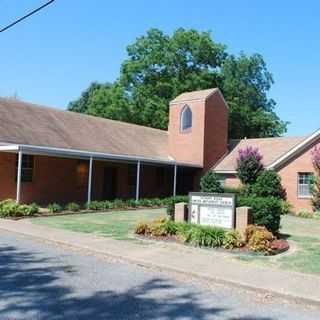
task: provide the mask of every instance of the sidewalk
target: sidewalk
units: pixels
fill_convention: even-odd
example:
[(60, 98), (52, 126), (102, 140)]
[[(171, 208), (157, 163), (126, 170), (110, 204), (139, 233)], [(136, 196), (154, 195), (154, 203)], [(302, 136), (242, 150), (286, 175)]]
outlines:
[(320, 306), (320, 277), (251, 265), (232, 259), (227, 254), (198, 249), (175, 244), (165, 244), (145, 245), (132, 241), (125, 241), (96, 236), (92, 234), (78, 233), (33, 224), (27, 220), (13, 221), (0, 219), (0, 229), (25, 235), (79, 249), (84, 249), (91, 252), (109, 256), (148, 267), (155, 267), (163, 270), (205, 279), (211, 281), (235, 286), (260, 292), (264, 292)]

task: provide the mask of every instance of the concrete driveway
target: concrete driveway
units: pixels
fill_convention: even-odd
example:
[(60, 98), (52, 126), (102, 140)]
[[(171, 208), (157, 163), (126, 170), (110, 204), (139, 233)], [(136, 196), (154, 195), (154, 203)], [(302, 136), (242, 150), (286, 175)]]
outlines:
[(319, 309), (298, 305), (293, 305), (280, 300), (274, 301), (255, 294), (218, 285), (207, 286), (203, 283), (193, 282), (189, 279), (173, 279), (162, 273), (100, 257), (88, 255), (81, 251), (75, 251), (4, 231), (0, 231), (0, 319), (48, 319), (52, 320), (65, 319), (199, 319), (258, 320), (287, 319), (294, 320), (319, 319), (320, 313)]

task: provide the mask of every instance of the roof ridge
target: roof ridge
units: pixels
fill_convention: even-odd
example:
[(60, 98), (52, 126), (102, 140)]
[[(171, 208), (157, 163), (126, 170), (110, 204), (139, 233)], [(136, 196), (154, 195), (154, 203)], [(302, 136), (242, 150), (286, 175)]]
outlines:
[(0, 103), (2, 101), (1, 100), (5, 100), (9, 102), (16, 102), (21, 103), (30, 107), (42, 109), (46, 109), (53, 110), (53, 111), (58, 112), (70, 114), (81, 117), (86, 117), (96, 119), (98, 119), (98, 121), (105, 121), (119, 123), (119, 124), (128, 126), (144, 128), (151, 130), (160, 132), (164, 134), (168, 134), (168, 131), (166, 130), (154, 128), (137, 124), (123, 121), (106, 118), (93, 115), (77, 112), (72, 111), (46, 105), (39, 104), (15, 98), (5, 97), (0, 97)]

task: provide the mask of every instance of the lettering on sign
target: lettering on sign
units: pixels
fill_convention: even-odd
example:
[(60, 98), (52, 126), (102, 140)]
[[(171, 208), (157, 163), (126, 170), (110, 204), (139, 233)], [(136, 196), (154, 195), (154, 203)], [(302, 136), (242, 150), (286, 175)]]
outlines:
[(189, 194), (189, 222), (203, 225), (216, 226), (227, 228), (234, 228), (235, 224), (235, 208), (236, 198), (234, 194), (226, 194), (204, 193), (193, 192)]

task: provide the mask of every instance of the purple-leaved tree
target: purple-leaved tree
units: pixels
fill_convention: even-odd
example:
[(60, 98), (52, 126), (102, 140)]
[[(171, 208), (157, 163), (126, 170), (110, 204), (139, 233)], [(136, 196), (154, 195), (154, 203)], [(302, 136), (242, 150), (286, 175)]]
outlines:
[(243, 149), (239, 149), (239, 153), (237, 161), (237, 175), (244, 186), (248, 184), (253, 184), (256, 180), (259, 174), (263, 169), (262, 158), (263, 158), (258, 149), (259, 148), (255, 148), (248, 146)]

